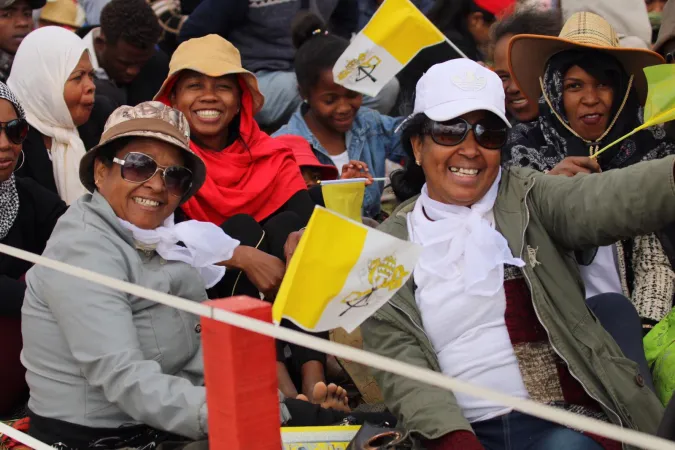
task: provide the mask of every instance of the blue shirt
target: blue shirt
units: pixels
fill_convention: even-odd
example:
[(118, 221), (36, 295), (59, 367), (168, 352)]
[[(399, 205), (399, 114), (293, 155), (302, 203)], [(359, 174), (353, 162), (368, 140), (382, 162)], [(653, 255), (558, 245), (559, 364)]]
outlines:
[[(401, 145), (400, 134), (395, 132), (396, 127), (402, 122), (403, 118), (394, 118), (386, 116), (368, 108), (361, 107), (355, 117), (351, 130), (347, 132), (345, 141), (349, 159), (363, 161), (368, 165), (372, 177), (385, 177), (385, 158), (400, 164), (407, 158)], [(291, 117), (288, 124), (279, 129), (273, 136), (286, 135), (290, 134), (304, 137), (308, 141), (319, 161), (323, 164), (335, 165), (327, 151), (310, 130), (303, 117), (303, 104)], [(363, 207), (363, 215), (372, 218), (376, 217), (380, 211), (381, 197), (384, 186), (384, 182), (375, 182), (366, 188)]]

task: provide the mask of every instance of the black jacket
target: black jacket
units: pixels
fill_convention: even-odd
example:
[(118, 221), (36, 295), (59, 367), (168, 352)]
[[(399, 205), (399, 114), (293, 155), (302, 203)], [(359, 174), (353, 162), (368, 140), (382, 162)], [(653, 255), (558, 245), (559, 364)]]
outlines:
[[(66, 204), (55, 193), (48, 190), (31, 179), (17, 178), (16, 185), (19, 197), (19, 210), (18, 215), (12, 227), (7, 235), (0, 243), (38, 254), (42, 253), (57, 221), (67, 208)], [(0, 316), (20, 317), (26, 285), (22, 278), (31, 266), (31, 263), (0, 253)]]
[(31, 178), (43, 187), (54, 193), (58, 196), (58, 192), (53, 173), (53, 167), (41, 133), (36, 129), (31, 127), (23, 144), (23, 155), (20, 159), (18, 169), (14, 174), (19, 178)]

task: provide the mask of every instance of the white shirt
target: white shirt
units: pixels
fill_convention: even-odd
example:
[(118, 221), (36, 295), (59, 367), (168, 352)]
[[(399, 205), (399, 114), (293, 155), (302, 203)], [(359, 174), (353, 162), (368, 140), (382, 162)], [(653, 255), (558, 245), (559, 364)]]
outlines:
[(614, 293), (623, 294), (623, 292), (616, 262), (614, 256), (614, 245), (599, 247), (596, 255), (592, 263), (587, 266), (579, 265), (580, 270), (585, 286), (587, 299), (600, 294), (609, 293)]
[[(525, 265), (518, 259), (513, 257), (506, 246), (504, 238), (494, 228), (493, 202), (483, 205), (474, 205), (471, 210), (482, 207), (479, 224), (475, 216), (463, 222), (462, 207), (442, 204), (429, 199), (425, 186), (414, 211), (408, 215), (407, 221), (410, 240), (423, 245), (423, 252), (413, 274), (416, 285), (415, 299), (422, 318), (424, 330), (437, 355), (442, 372), (446, 375), (520, 398), (529, 398), (505, 322), (506, 297), (503, 282), (503, 263)], [(482, 399), (456, 392), (455, 396), (465, 418), (470, 422), (482, 421), (509, 413), (511, 409), (491, 400)], [(466, 285), (471, 279), (468, 270), (479, 277), (478, 285)], [(495, 198), (498, 179), (493, 187)], [(481, 253), (480, 242), (484, 245)]]
[(344, 165), (349, 163), (350, 159), (347, 151), (344, 152), (338, 155), (329, 155), (329, 156), (335, 165), (340, 173)]

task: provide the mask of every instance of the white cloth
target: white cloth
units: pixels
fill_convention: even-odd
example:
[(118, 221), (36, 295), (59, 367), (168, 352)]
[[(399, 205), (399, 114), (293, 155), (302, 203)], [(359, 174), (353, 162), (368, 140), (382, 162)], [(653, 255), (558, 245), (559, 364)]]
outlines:
[(586, 299), (590, 298), (594, 296), (606, 293), (616, 293), (623, 294), (622, 288), (617, 265), (614, 255), (614, 245), (599, 247), (596, 255), (592, 263), (587, 266), (579, 265), (580, 271), (586, 290)]
[[(411, 240), (423, 246), (423, 251), (413, 274), (416, 286), (415, 298), (422, 317), (424, 329), (437, 354), (442, 372), (447, 375), (521, 398), (529, 398), (505, 323), (504, 263), (521, 267), (525, 265), (521, 259), (513, 257), (506, 240), (495, 228), (492, 210), (497, 196), (500, 174), (486, 195), (470, 208), (440, 203), (429, 198), (426, 184), (413, 211), (408, 217), (408, 226)], [(485, 420), (508, 413), (511, 409), (492, 401), (454, 393), (465, 417), (471, 422)]]
[(82, 39), (86, 47), (89, 52), (92, 66), (98, 79), (108, 80), (109, 78), (106, 71), (100, 65), (95, 51), (94, 42), (95, 38), (99, 36), (100, 32), (100, 28), (94, 28), (86, 35)]
[[(189, 220), (178, 224), (174, 224), (174, 214), (167, 218), (162, 226), (152, 230), (142, 229), (126, 221), (119, 219), (121, 225), (132, 233), (138, 248), (142, 250), (154, 250), (164, 259), (184, 262), (197, 269), (204, 280), (207, 289), (213, 287), (225, 275), (225, 268), (214, 264), (232, 259), (234, 250), (239, 246), (240, 242), (230, 237), (219, 227), (212, 223)], [(176, 244), (181, 241), (185, 247)]]
[(344, 152), (338, 155), (329, 155), (329, 156), (337, 168), (340, 173), (344, 165), (349, 163), (350, 159), (347, 151)]
[(37, 29), (29, 34), (22, 42), (16, 54), (7, 84), (19, 99), (25, 110), (28, 123), (53, 141), (48, 153), (52, 162), (55, 181), (59, 195), (69, 205), (87, 192), (79, 178), (79, 163), (85, 152), (85, 147), (74, 124), (64, 99), (64, 86), (86, 49), (82, 40), (73, 33), (60, 27), (50, 26)]

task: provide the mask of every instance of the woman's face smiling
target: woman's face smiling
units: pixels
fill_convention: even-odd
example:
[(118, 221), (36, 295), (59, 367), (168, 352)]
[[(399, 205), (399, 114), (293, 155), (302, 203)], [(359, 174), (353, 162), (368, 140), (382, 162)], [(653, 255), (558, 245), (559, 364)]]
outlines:
[(350, 130), (357, 113), (361, 106), (362, 102), (362, 95), (335, 83), (333, 79), (333, 74), (331, 70), (323, 70), (316, 85), (310, 89), (306, 96), (307, 101), (310, 107), (310, 112), (314, 117), (324, 128), (337, 133), (345, 133)]
[(611, 110), (614, 99), (614, 88), (606, 82), (597, 79), (577, 65), (572, 67), (565, 73), (563, 81), (563, 103), (566, 116), (572, 129), (584, 139), (591, 141), (595, 141), (601, 137), (607, 129), (610, 119)]
[[(429, 195), (432, 199), (442, 203), (462, 206), (470, 206), (479, 201), (488, 191), (499, 173), (500, 165), (500, 150), (487, 149), (478, 144), (473, 131), (469, 131), (465, 139), (456, 146), (446, 146), (438, 144), (428, 135), (414, 136), (411, 140), (415, 158), (419, 163), (424, 171)], [(459, 116), (473, 125), (478, 121), (485, 118), (488, 113), (484, 111), (475, 111)]]
[(510, 39), (514, 36), (510, 34), (504, 36), (497, 41), (494, 50), (494, 70), (501, 80), (505, 94), (505, 106), (510, 115), (515, 118), (518, 122), (528, 122), (537, 118), (538, 114), (538, 104), (535, 102), (530, 102), (520, 90), (511, 75), (508, 64), (508, 46)]
[(180, 75), (175, 85), (171, 98), (172, 106), (182, 112), (188, 121), (193, 139), (213, 150), (219, 151), (225, 147), (228, 139), (228, 127), (240, 110), (241, 100), (241, 92), (236, 75), (227, 75), (219, 77), (212, 77), (196, 72), (187, 70)]
[[(140, 184), (127, 181), (122, 178), (121, 172), (122, 166), (114, 162), (109, 168), (101, 160), (96, 160), (94, 169), (95, 183), (99, 192), (108, 202), (118, 217), (142, 229), (154, 229), (160, 226), (174, 212), (181, 202), (181, 198), (168, 193), (161, 171), (157, 171), (152, 178)], [(180, 150), (171, 144), (154, 139), (134, 138), (114, 156), (122, 160), (128, 153), (135, 152), (149, 155), (160, 167), (181, 166), (185, 163)]]

